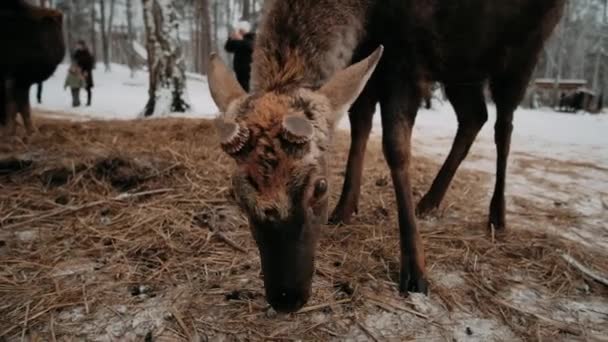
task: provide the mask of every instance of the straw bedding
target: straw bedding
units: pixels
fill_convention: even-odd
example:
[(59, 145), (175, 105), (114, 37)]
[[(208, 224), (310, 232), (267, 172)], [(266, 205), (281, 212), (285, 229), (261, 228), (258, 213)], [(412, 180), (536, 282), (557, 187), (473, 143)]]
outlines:
[[(360, 207), (352, 226), (325, 226), (317, 253), (317, 269), (311, 301), (296, 315), (276, 315), (265, 302), (256, 247), (250, 237), (245, 219), (232, 202), (229, 178), (232, 161), (219, 151), (212, 124), (204, 120), (165, 119), (148, 121), (75, 123), (52, 120), (39, 120), (40, 133), (27, 142), (0, 141), (0, 340), (29, 340), (175, 341), (313, 340), (427, 340), (452, 341), (459, 333), (475, 337), (475, 328), (457, 325), (462, 315), (494, 321), (510, 334), (497, 333), (492, 339), (551, 340), (597, 338), (608, 330), (607, 315), (593, 326), (572, 320), (556, 319), (528, 305), (514, 302), (505, 295), (522, 286), (553, 298), (606, 298), (606, 288), (584, 276), (579, 269), (569, 265), (561, 256), (567, 254), (593, 270), (606, 274), (605, 256), (545, 233), (544, 227), (568, 228), (581, 219), (565, 206), (543, 207), (521, 196), (511, 201), (509, 209), (510, 230), (502, 237), (488, 233), (485, 224), (493, 176), (463, 169), (457, 176), (440, 211), (420, 222), (431, 280), (431, 299), (420, 296), (400, 297), (396, 290), (399, 256), (395, 206), (390, 178), (377, 141), (372, 141), (368, 150)], [(429, 187), (441, 161), (416, 155), (412, 172), (416, 199)], [(349, 139), (346, 134), (338, 135), (331, 159), (332, 205), (339, 194)], [(402, 322), (397, 329), (376, 324), (380, 320)]]

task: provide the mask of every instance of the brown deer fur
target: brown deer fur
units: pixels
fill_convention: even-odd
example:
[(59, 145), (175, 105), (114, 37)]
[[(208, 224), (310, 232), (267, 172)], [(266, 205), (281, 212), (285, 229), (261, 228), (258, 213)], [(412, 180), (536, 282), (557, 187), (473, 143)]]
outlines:
[[(498, 111), (496, 124), (497, 168), (495, 192), (490, 207), (490, 222), (497, 230), (505, 227), (504, 185), (514, 111), (521, 100), (543, 44), (561, 17), (565, 0), (521, 0), (499, 1), (475, 0), (267, 0), (254, 54), (251, 94), (245, 94), (217, 58), (213, 58), (210, 82), (213, 97), (224, 114), (217, 127), (231, 128), (224, 143), (239, 142), (240, 149), (226, 150), (236, 160), (237, 168), (234, 177), (236, 199), (249, 216), (252, 231), (260, 251), (267, 298), (273, 307), (282, 311), (295, 311), (308, 300), (314, 265), (314, 251), (319, 222), (324, 220), (326, 177), (326, 151), (331, 142), (330, 138), (341, 113), (351, 105), (350, 114), (352, 140), (343, 192), (331, 218), (335, 222), (347, 222), (356, 210), (360, 188), (364, 153), (377, 102), (381, 107), (384, 153), (391, 172), (397, 202), (401, 244), (401, 291), (426, 292), (428, 287), (422, 243), (416, 227), (410, 177), (410, 147), (412, 130), (420, 103), (434, 81), (442, 82), (458, 117), (459, 127), (451, 152), (429, 191), (418, 206), (418, 212), (424, 214), (439, 205), (457, 169), (488, 116), (482, 89), (485, 82), (489, 82)], [(281, 135), (284, 116), (296, 115), (309, 120), (314, 136), (305, 144), (293, 144)], [(382, 51), (350, 67), (381, 45), (385, 47), (383, 57), (368, 82)]]
[(54, 71), (65, 55), (65, 48), (62, 27), (62, 14), (58, 11), (31, 6), (22, 1), (14, 0), (4, 0), (0, 6), (0, 40), (3, 46), (3, 51), (0, 55), (0, 125), (6, 125), (9, 135), (15, 134), (15, 121), (17, 112), (21, 113), (26, 128), (29, 134), (34, 130), (30, 115), (29, 89), (32, 84), (46, 80)]

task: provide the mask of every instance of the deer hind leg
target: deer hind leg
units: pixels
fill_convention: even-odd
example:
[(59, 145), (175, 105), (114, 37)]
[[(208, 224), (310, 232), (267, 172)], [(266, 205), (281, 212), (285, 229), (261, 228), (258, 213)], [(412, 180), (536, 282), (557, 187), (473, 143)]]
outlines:
[(36, 130), (32, 122), (31, 115), (31, 108), (29, 94), (30, 86), (25, 86), (17, 87), (16, 92), (16, 102), (18, 110), (21, 115), (27, 134), (30, 135), (35, 134)]
[(506, 203), (505, 198), (506, 176), (512, 136), (514, 113), (517, 107), (525, 95), (525, 91), (534, 68), (536, 59), (532, 57), (521, 63), (512, 65), (507, 72), (502, 73), (492, 78), (490, 85), (497, 110), (497, 116), (495, 126), (495, 142), (497, 154), (495, 187), (490, 207), (489, 222), (489, 227), (500, 231), (506, 229)]
[(342, 223), (349, 223), (353, 213), (357, 212), (366, 147), (372, 126), (372, 121), (378, 99), (373, 94), (372, 86), (368, 86), (353, 105), (350, 111), (349, 116), (351, 128), (351, 143), (342, 192), (339, 201), (330, 218), (330, 222), (335, 224)]
[(412, 92), (394, 90), (386, 93), (381, 101), (383, 133), (383, 147), (385, 158), (390, 169), (397, 202), (400, 237), (401, 264), (399, 288), (401, 293), (412, 292), (428, 293), (428, 283), (426, 277), (424, 249), (421, 238), (416, 226), (410, 172), (411, 150), (411, 135), (420, 99)]
[(419, 203), (416, 210), (417, 214), (423, 216), (438, 208), (445, 195), (454, 176), (460, 165), (467, 155), (479, 132), (487, 120), (488, 114), (483, 92), (482, 84), (473, 86), (446, 86), (446, 93), (456, 113), (458, 120), (458, 129), (450, 152), (448, 156), (436, 177), (430, 189), (423, 197)]

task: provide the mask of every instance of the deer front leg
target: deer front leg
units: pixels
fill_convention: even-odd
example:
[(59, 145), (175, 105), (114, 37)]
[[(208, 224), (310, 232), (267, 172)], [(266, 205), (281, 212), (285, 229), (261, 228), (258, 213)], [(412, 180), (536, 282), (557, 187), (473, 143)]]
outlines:
[(21, 115), (26, 131), (27, 135), (31, 135), (37, 132), (32, 122), (31, 115), (31, 108), (29, 95), (30, 85), (26, 86), (17, 88), (16, 99), (16, 103), (18, 111)]
[(407, 101), (408, 97), (403, 94), (394, 94), (382, 102), (383, 146), (384, 154), (390, 169), (397, 202), (400, 237), (401, 259), (401, 267), (399, 288), (401, 293), (413, 292), (428, 293), (428, 283), (426, 275), (424, 250), (421, 238), (416, 226), (410, 174), (411, 146), (411, 137), (418, 101)]
[(345, 176), (343, 188), (339, 201), (330, 218), (330, 223), (334, 224), (343, 223), (349, 223), (353, 214), (357, 212), (361, 183), (365, 153), (370, 132), (372, 128), (372, 121), (378, 99), (372, 93), (372, 87), (368, 86), (354, 104), (351, 109), (349, 116), (351, 128), (351, 144)]
[(4, 119), (5, 126), (2, 133), (3, 136), (12, 137), (16, 136), (16, 125), (17, 105), (16, 100), (15, 81), (12, 79), (9, 78), (2, 80), (4, 84), (4, 101), (5, 99), (4, 108), (5, 112), (4, 115)]
[(30, 104), (30, 86), (26, 86), (28, 87), (19, 88), (17, 98), (17, 105), (22, 119), (23, 117), (23, 124), (27, 133), (27, 135), (31, 135), (37, 132), (36, 128), (32, 122), (32, 107)]

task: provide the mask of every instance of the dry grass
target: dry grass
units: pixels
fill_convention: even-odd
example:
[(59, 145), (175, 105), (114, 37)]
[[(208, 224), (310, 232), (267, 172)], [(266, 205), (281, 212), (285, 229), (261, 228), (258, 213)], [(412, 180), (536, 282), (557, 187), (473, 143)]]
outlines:
[[(412, 301), (397, 296), (395, 283), (398, 278), (398, 242), (392, 187), (378, 144), (373, 142), (368, 151), (364, 187), (358, 215), (353, 226), (325, 226), (318, 254), (318, 266), (311, 302), (298, 314), (276, 317), (267, 307), (260, 278), (259, 259), (244, 218), (232, 204), (229, 185), (231, 161), (218, 150), (214, 134), (208, 121), (180, 120), (156, 120), (139, 122), (71, 123), (41, 120), (40, 133), (27, 144), (0, 143), (0, 312), (0, 339), (16, 340), (27, 338), (54, 341), (77, 337), (91, 339), (114, 335), (115, 340), (205, 340), (214, 336), (235, 340), (312, 340), (343, 339), (356, 326), (365, 340), (387, 340), (365, 325), (366, 316), (380, 312), (409, 316), (441, 331), (439, 338), (450, 340), (449, 327), (443, 326), (435, 316), (419, 311)], [(578, 288), (584, 276), (560, 257), (565, 251), (581, 263), (603, 274), (608, 273), (604, 256), (542, 233), (542, 226), (566, 227), (577, 224), (578, 217), (563, 207), (541, 208), (520, 200), (510, 208), (511, 231), (505, 236), (493, 238), (485, 230), (490, 176), (484, 173), (461, 171), (454, 182), (441, 213), (420, 222), (427, 255), (427, 265), (432, 275), (459, 271), (466, 283), (450, 290), (432, 279), (431, 296), (450, 312), (474, 312), (502, 323), (524, 340), (553, 339), (566, 336), (591, 337), (589, 328), (572, 322), (557, 321), (508, 302), (502, 294), (521, 283), (556, 297), (583, 297)], [(428, 188), (439, 163), (417, 156), (413, 173), (416, 199)], [(339, 193), (348, 139), (340, 136), (332, 158), (333, 204)], [(606, 289), (589, 281), (592, 294), (606, 296)], [(404, 329), (400, 340), (417, 337), (418, 331)]]

